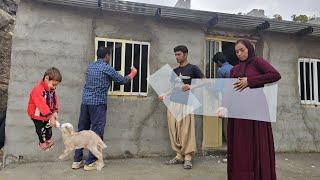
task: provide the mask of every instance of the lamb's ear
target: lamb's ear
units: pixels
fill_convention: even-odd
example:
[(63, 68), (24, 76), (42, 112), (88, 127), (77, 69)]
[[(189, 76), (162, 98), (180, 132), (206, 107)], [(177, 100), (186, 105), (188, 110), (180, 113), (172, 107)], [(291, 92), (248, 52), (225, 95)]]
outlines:
[(67, 126), (66, 129), (68, 133), (68, 134), (72, 134), (74, 131), (73, 126)]

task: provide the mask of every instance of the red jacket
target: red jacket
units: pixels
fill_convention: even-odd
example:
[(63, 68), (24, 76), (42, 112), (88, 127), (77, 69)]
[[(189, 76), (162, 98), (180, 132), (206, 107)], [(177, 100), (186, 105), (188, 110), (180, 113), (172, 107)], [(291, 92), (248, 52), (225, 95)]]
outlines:
[(48, 121), (53, 113), (58, 111), (59, 107), (58, 98), (55, 93), (55, 91), (49, 91), (48, 85), (42, 80), (32, 89), (30, 95), (27, 110), (27, 112), (30, 118), (36, 120), (44, 121)]

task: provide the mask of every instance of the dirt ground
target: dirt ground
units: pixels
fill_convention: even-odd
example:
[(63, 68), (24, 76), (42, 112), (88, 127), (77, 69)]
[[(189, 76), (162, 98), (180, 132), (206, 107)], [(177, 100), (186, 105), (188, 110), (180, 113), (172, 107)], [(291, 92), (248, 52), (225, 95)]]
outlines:
[[(15, 180), (19, 179), (34, 180), (79, 180), (92, 179), (97, 180), (101, 179), (130, 180), (140, 179), (138, 180), (157, 179), (170, 179), (174, 180), (195, 179), (211, 179), (222, 180), (227, 179), (226, 169), (227, 165), (221, 162), (222, 158), (223, 157), (211, 155), (198, 157), (194, 160), (194, 166), (192, 170), (184, 170), (182, 165), (167, 166), (164, 163), (169, 157), (146, 158), (138, 159), (127, 159), (105, 160), (106, 166), (102, 171), (93, 171), (87, 172), (82, 169), (76, 170), (71, 170), (71, 160), (60, 162), (39, 162), (20, 164), (12, 164), (8, 166), (0, 171), (0, 180)], [(320, 180), (320, 171), (318, 170), (320, 166), (320, 153), (313, 153), (311, 154), (277, 154), (277, 179), (282, 180)]]

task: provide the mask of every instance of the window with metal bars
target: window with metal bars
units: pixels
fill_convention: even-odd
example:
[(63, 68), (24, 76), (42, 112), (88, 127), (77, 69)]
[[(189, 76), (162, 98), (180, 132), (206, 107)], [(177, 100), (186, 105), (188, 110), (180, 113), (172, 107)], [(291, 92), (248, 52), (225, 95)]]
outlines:
[(319, 105), (320, 103), (320, 93), (319, 88), (320, 90), (320, 84), (318, 80), (320, 79), (320, 72), (319, 74), (320, 68), (320, 59), (300, 58), (298, 62), (298, 66), (299, 78), (298, 76), (299, 92), (302, 105), (303, 104), (315, 105)]
[(111, 56), (110, 65), (118, 72), (122, 75), (125, 76), (129, 74), (133, 66), (138, 70), (137, 76), (130, 83), (123, 85), (116, 83), (112, 82), (109, 93), (111, 95), (126, 95), (147, 96), (148, 90), (148, 84), (147, 79), (149, 75), (149, 61), (150, 47), (150, 43), (146, 42), (134, 41), (117, 39), (99, 38), (95, 38), (95, 52), (99, 47), (104, 46), (108, 48), (111, 52)]

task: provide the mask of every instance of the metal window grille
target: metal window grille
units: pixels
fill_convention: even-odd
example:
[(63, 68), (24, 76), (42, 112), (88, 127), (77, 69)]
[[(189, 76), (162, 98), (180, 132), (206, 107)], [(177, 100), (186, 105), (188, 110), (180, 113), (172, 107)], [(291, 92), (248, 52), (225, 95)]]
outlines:
[(95, 40), (95, 52), (99, 47), (104, 46), (109, 48), (111, 52), (111, 58), (110, 65), (119, 73), (124, 76), (129, 74), (133, 66), (138, 70), (138, 74), (130, 83), (123, 85), (118, 84), (114, 82), (112, 82), (109, 93), (111, 95), (128, 95), (143, 96), (147, 96), (148, 92), (148, 84), (147, 79), (149, 76), (149, 63), (150, 47), (150, 43), (146, 42), (135, 41), (118, 39), (100, 38), (96, 37)]

